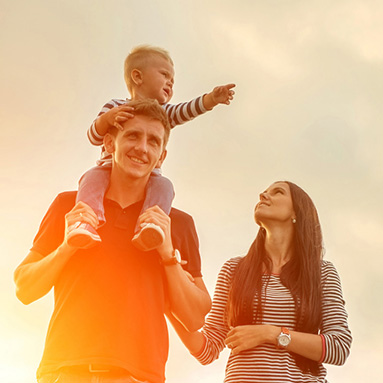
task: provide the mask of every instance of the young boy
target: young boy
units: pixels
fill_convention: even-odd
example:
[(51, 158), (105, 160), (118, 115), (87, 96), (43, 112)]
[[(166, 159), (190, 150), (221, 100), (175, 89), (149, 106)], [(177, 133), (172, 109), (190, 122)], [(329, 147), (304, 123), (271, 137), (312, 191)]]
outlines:
[[(236, 85), (232, 84), (215, 87), (213, 91), (188, 102), (175, 105), (168, 104), (173, 95), (174, 73), (174, 64), (167, 51), (161, 48), (146, 45), (142, 45), (134, 48), (125, 60), (124, 71), (125, 81), (132, 99), (113, 99), (104, 106), (88, 130), (88, 138), (92, 144), (102, 146), (101, 159), (97, 161), (97, 166), (85, 173), (80, 180), (76, 202), (81, 201), (89, 205), (95, 212), (98, 218), (98, 222), (78, 222), (68, 228), (68, 244), (78, 248), (87, 248), (101, 241), (95, 229), (105, 222), (103, 203), (104, 196), (109, 184), (111, 165), (111, 155), (105, 149), (103, 145), (103, 138), (110, 127), (115, 126), (123, 131), (122, 123), (130, 118), (134, 118), (134, 110), (129, 105), (129, 101), (134, 100), (148, 98), (156, 99), (164, 108), (168, 116), (171, 127), (185, 123), (213, 108), (220, 103), (229, 105), (235, 92), (231, 89)], [(161, 175), (161, 168), (156, 168), (152, 173), (147, 186), (144, 204), (141, 213), (151, 206), (158, 205), (166, 214), (170, 213), (171, 205), (174, 195), (173, 185), (169, 180)], [(141, 225), (137, 224), (132, 243), (142, 251), (149, 251), (159, 246), (165, 237), (161, 228), (152, 223)], [(132, 158), (131, 160), (140, 162), (143, 158)]]

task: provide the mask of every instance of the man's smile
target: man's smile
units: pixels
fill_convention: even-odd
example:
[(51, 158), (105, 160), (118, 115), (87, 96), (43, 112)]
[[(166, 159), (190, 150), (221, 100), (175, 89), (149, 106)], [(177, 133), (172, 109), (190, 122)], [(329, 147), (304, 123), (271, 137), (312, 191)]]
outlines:
[(136, 157), (130, 156), (128, 154), (128, 158), (132, 161), (139, 164), (145, 164), (148, 162), (144, 160)]

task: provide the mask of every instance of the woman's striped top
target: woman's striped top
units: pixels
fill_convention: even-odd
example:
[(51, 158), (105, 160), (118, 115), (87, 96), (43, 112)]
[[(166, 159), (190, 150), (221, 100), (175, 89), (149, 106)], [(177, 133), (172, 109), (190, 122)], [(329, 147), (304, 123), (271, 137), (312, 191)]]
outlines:
[[(171, 128), (189, 121), (202, 114), (207, 111), (203, 104), (203, 96), (200, 96), (190, 101), (174, 105), (172, 104), (164, 104), (162, 105), (168, 117)], [(98, 165), (102, 165), (107, 163), (111, 163), (112, 155), (105, 150), (103, 143), (103, 136), (99, 135), (96, 130), (95, 123), (98, 117), (115, 107), (120, 106), (130, 101), (129, 99), (112, 99), (106, 104), (105, 104), (88, 130), (87, 133), (88, 138), (91, 143), (96, 146), (102, 146), (101, 158), (97, 162)]]
[[(291, 354), (286, 350), (282, 350), (271, 344), (263, 344), (255, 348), (244, 351), (237, 355), (230, 355), (226, 366), (225, 383), (254, 382), (260, 383), (309, 382), (327, 382), (325, 369), (323, 363), (342, 365), (348, 357), (352, 340), (351, 333), (348, 327), (347, 318), (339, 276), (333, 264), (328, 261), (322, 261), (322, 281), (323, 291), (322, 314), (322, 324), (320, 330), (324, 347), (323, 357), (320, 363), (320, 376), (314, 376), (308, 373), (304, 374), (296, 364)], [(219, 274), (217, 282), (211, 311), (202, 330), (206, 339), (205, 346), (198, 355), (193, 355), (203, 364), (207, 364), (217, 359), (225, 346), (224, 341), (229, 330), (224, 318), (225, 310), (232, 278), (240, 257), (230, 259), (224, 264)], [(282, 284), (279, 275), (271, 275), (267, 288), (262, 323), (284, 327), (294, 331), (296, 325), (294, 301), (290, 291)]]

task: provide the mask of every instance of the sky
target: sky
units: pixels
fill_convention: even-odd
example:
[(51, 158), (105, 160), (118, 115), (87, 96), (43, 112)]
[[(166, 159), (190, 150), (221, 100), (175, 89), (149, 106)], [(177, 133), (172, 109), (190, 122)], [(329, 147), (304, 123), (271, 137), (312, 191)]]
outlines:
[[(161, 46), (169, 51), (175, 63), (176, 72), (173, 103), (189, 100), (212, 90), (216, 85), (236, 83), (236, 96), (230, 107), (223, 105), (172, 132), (163, 173), (173, 181), (176, 191), (175, 206), (190, 213), (194, 218), (199, 236), (204, 280), (212, 295), (219, 269), (227, 259), (246, 253), (258, 229), (253, 220), (253, 209), (260, 193), (276, 180), (290, 180), (305, 189), (316, 204), (322, 225), (326, 250), (325, 258), (334, 263), (340, 275), (354, 341), (349, 359), (343, 367), (327, 366), (330, 383), (379, 382), (383, 350), (381, 339), (383, 246), (382, 118), (383, 114), (383, 3), (378, 0), (240, 0), (178, 1), (68, 0), (0, 1), (0, 94), (1, 148), (0, 289), (0, 382), (25, 383), (33, 381), (42, 353), (47, 326), (53, 307), (53, 292), (28, 307), (19, 302), (14, 294), (13, 271), (28, 253), (42, 217), (58, 192), (76, 189), (79, 176), (96, 163), (100, 149), (90, 145), (86, 137), (86, 130), (104, 103), (111, 99), (129, 97), (123, 79), (123, 62), (132, 47), (143, 43)], [(221, 382), (229, 352), (224, 351), (219, 360), (208, 366), (199, 366), (170, 329), (170, 351), (166, 374), (168, 383)]]

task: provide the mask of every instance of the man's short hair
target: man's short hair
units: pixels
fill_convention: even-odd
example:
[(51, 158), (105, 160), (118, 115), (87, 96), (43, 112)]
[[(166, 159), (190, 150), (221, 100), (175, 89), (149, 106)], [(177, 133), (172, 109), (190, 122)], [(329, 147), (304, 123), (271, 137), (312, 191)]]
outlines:
[(149, 45), (141, 45), (134, 47), (126, 58), (124, 64), (124, 76), (127, 87), (132, 96), (132, 88), (131, 72), (135, 69), (141, 70), (145, 68), (150, 62), (154, 57), (161, 57), (168, 61), (172, 66), (175, 66), (169, 54), (166, 50), (162, 48)]
[[(168, 142), (171, 128), (167, 115), (165, 111), (158, 102), (157, 100), (151, 99), (142, 99), (140, 100), (129, 101), (128, 105), (134, 108), (133, 115), (142, 115), (154, 120), (158, 121), (163, 125), (164, 129), (163, 148), (165, 148)], [(111, 134), (115, 136), (117, 132), (117, 128), (112, 127), (107, 131)]]

